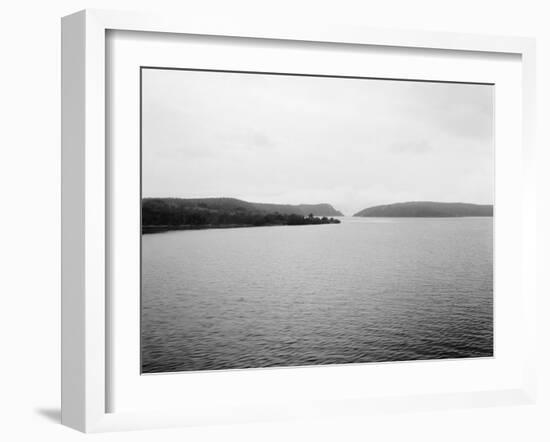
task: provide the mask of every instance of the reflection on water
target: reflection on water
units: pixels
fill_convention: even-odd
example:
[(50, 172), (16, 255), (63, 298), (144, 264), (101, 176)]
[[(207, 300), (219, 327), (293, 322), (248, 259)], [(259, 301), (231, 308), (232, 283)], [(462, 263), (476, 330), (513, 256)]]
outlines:
[(142, 236), (142, 369), (144, 373), (260, 367), (493, 356), (493, 317), (492, 218), (343, 218), (340, 225), (288, 226), (169, 232)]

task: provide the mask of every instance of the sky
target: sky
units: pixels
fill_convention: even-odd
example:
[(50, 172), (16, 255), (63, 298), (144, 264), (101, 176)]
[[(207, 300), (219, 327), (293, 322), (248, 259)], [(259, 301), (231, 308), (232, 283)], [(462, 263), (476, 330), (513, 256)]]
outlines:
[(233, 197), (249, 201), (296, 204), (303, 203), (329, 203), (348, 216), (370, 206), (405, 201), (432, 201), (492, 204), (494, 178), (493, 101), (494, 87), (490, 85), (459, 84), (368, 79), (324, 78), (320, 77), (149, 69), (142, 71), (142, 197)]

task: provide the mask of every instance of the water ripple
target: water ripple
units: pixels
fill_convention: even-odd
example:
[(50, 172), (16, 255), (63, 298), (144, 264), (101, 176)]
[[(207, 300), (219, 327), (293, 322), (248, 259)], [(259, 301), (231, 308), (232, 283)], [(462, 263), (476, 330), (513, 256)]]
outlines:
[(142, 301), (142, 370), (146, 373), (195, 370), (308, 365), (493, 356), (493, 313), (492, 218), (463, 218), (459, 219), (403, 219), (384, 222), (361, 219), (345, 220), (339, 225), (313, 226), (288, 226), (257, 228), (169, 232), (143, 236)]

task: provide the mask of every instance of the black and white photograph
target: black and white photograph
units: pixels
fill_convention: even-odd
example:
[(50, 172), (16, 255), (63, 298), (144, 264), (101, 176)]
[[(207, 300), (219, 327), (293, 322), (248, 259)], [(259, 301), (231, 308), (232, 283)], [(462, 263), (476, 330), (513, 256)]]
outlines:
[(376, 78), (142, 67), (141, 74), (141, 368), (143, 374), (191, 371), (265, 368), (493, 357), (494, 85)]
[(379, 2), (298, 0), (129, 1), (4, 1), (2, 21), (2, 186), (2, 350), (0, 442), (155, 442), (288, 442), (550, 442), (550, 277), (550, 129), (550, 31), (547, 1), (509, 2), (467, 0), (454, 4), (433, 0)]

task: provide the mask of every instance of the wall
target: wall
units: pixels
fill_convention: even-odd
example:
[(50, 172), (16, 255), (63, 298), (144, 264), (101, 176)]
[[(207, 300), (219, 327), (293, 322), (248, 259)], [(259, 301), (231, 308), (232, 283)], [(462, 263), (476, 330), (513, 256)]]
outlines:
[[(60, 0), (46, 1), (21, 0), (4, 2), (0, 19), (2, 67), (0, 71), (0, 150), (0, 186), (2, 197), (0, 256), (2, 267), (0, 282), (0, 328), (2, 362), (0, 366), (1, 423), (0, 433), (5, 441), (26, 439), (81, 440), (84, 436), (59, 425), (59, 275), (60, 99), (60, 17), (85, 7), (138, 10), (165, 10), (181, 14), (210, 14), (221, 17), (245, 13), (252, 21), (256, 15), (268, 15), (272, 20), (325, 21), (361, 24), (378, 27), (536, 36), (538, 40), (539, 181), (539, 269), (543, 272), (548, 259), (548, 241), (549, 209), (543, 205), (549, 182), (547, 173), (549, 136), (544, 124), (550, 120), (549, 84), (550, 72), (550, 29), (544, 1), (509, 2), (464, 0), (453, 2), (423, 0), (335, 2), (299, 1), (256, 2), (243, 0), (198, 2), (158, 0), (154, 2), (121, 0)], [(369, 417), (361, 420), (343, 419), (324, 422), (307, 422), (113, 434), (96, 436), (96, 440), (147, 440), (152, 437), (170, 440), (252, 440), (311, 439), (322, 440), (368, 438), (374, 440), (549, 440), (550, 390), (547, 376), (541, 379), (539, 404), (532, 406), (450, 411)], [(540, 368), (549, 374), (550, 360), (548, 351), (549, 325), (540, 320)], [(549, 302), (541, 297), (541, 320), (549, 311)], [(540, 279), (541, 293), (550, 293), (548, 282)]]

